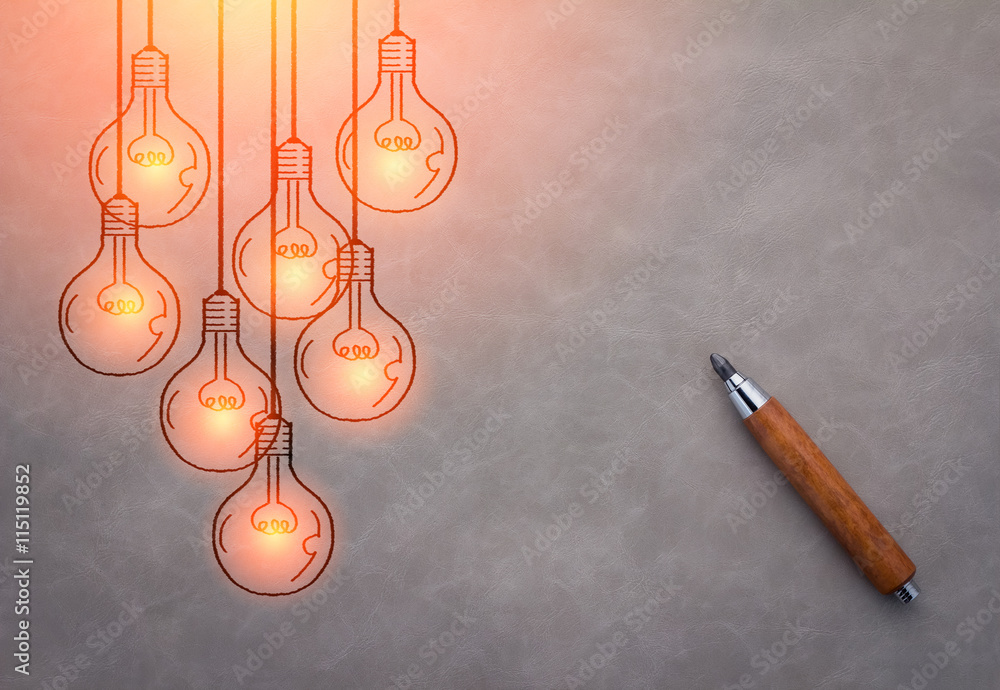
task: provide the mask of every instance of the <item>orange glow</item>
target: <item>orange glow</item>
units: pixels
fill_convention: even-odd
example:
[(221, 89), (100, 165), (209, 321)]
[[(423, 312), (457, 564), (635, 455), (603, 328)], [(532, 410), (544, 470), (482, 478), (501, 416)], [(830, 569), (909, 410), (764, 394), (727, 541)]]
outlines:
[[(400, 213), (423, 208), (439, 198), (453, 178), (457, 161), (457, 140), (453, 127), (443, 114), (423, 98), (415, 82), (415, 41), (397, 27), (380, 42), (379, 77), (375, 92), (357, 111), (358, 198), (362, 203), (376, 210)], [(347, 117), (337, 137), (337, 164), (342, 179), (349, 190), (353, 189), (352, 177), (353, 139), (353, 117)]]
[(238, 435), (245, 421), (242, 414), (234, 411), (214, 411), (216, 414), (207, 414), (202, 417), (203, 425), (202, 434), (212, 437), (216, 437), (225, 438), (231, 436)]
[(179, 303), (173, 288), (160, 273), (147, 263), (138, 248), (135, 204), (125, 197), (116, 197), (103, 207), (101, 248), (95, 260), (72, 279), (63, 292), (60, 302), (60, 331), (67, 346), (75, 358), (86, 367), (98, 373), (121, 376), (140, 373), (158, 364), (166, 355), (175, 341), (179, 325)]
[(378, 418), (395, 409), (408, 392), (413, 380), (416, 365), (413, 341), (404, 326), (382, 307), (374, 293), (373, 249), (357, 241), (342, 252), (340, 263), (340, 278), (348, 287), (333, 306), (308, 325), (297, 342), (295, 357), (297, 379), (304, 394), (312, 405), (329, 417), (346, 421), (362, 421)]
[(213, 546), (216, 557), (225, 574), (237, 585), (253, 593), (274, 596), (293, 593), (306, 587), (318, 578), (329, 562), (334, 542), (334, 528), (332, 516), (323, 501), (299, 480), (292, 467), (292, 445), (291, 424), (270, 416), (260, 427), (257, 448), (257, 460), (251, 477), (222, 503), (213, 522)]
[[(297, 139), (290, 139), (279, 147), (279, 189), (273, 210), (277, 223), (275, 242), (276, 265), (277, 317), (284, 319), (312, 318), (328, 305), (337, 294), (336, 263), (340, 247), (348, 241), (347, 232), (337, 219), (319, 205), (312, 191), (312, 153), (310, 148)], [(271, 225), (272, 209), (269, 203), (245, 224), (238, 234), (234, 245), (233, 264), (237, 284), (249, 303), (261, 312), (270, 313), (271, 283)]]
[[(175, 111), (168, 98), (168, 56), (150, 45), (133, 55), (132, 96), (121, 117), (122, 133), (122, 191), (138, 203), (140, 211), (139, 226), (146, 227), (171, 225), (187, 217), (197, 206), (205, 195), (210, 179), (210, 155), (204, 138)], [(102, 202), (115, 194), (118, 174), (118, 119), (103, 130), (93, 145), (90, 156), (90, 178), (94, 193)]]
[(160, 409), (161, 427), (170, 446), (181, 459), (199, 469), (210, 471), (231, 471), (248, 467), (254, 460), (254, 447), (257, 434), (256, 425), (271, 413), (269, 396), (271, 385), (269, 377), (247, 358), (239, 342), (239, 304), (229, 293), (217, 292), (204, 301), (203, 341), (196, 355), (170, 379), (163, 392)]

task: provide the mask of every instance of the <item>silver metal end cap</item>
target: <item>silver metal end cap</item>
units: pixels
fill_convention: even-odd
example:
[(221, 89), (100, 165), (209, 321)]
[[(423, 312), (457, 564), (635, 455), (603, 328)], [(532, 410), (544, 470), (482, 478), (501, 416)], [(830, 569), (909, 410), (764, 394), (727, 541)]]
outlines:
[(899, 588), (894, 592), (895, 596), (904, 604), (909, 603), (919, 595), (919, 591), (914, 582), (910, 580)]

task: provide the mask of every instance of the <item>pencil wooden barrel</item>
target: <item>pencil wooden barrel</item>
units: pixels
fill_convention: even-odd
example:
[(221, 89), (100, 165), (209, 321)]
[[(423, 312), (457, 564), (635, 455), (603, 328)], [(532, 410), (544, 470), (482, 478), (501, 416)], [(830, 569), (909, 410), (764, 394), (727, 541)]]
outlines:
[(915, 573), (915, 565), (817, 446), (778, 401), (772, 397), (743, 422), (775, 464), (879, 591), (884, 595), (894, 592), (909, 581)]

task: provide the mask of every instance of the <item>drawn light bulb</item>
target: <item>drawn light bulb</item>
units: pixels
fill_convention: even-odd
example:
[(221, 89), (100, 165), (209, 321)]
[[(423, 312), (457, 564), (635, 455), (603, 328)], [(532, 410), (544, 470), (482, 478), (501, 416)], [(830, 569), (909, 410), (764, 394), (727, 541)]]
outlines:
[(100, 249), (96, 258), (70, 281), (61, 296), (59, 309), (61, 334), (72, 355), (84, 366), (98, 373), (121, 376), (141, 373), (158, 364), (170, 350), (176, 338), (179, 325), (179, 301), (169, 282), (143, 258), (137, 243), (137, 206), (130, 198), (116, 195), (102, 207), (102, 233)]
[[(312, 192), (312, 149), (297, 139), (290, 139), (278, 148), (278, 192), (275, 200), (277, 224), (275, 249), (276, 269), (277, 317), (285, 319), (310, 318), (319, 313), (337, 294), (337, 258), (340, 247), (349, 240), (348, 233), (338, 220), (320, 205)], [(270, 313), (271, 267), (271, 207), (270, 202), (246, 223), (237, 236), (234, 246), (233, 264), (237, 285), (250, 304), (263, 313)]]
[(344, 287), (337, 301), (304, 329), (296, 344), (295, 369), (299, 385), (308, 400), (317, 410), (335, 419), (347, 421), (363, 421), (381, 417), (395, 408), (409, 391), (415, 373), (415, 353), (412, 338), (400, 322), (382, 307), (374, 293), (374, 268), (373, 249), (358, 241), (342, 249), (339, 262), (341, 283)]
[(163, 392), (160, 405), (161, 428), (169, 445), (182, 460), (199, 469), (218, 472), (237, 470), (247, 467), (254, 462), (257, 427), (267, 416), (276, 412), (271, 410), (269, 394), (272, 386), (269, 377), (247, 358), (240, 343), (240, 320), (239, 301), (226, 292), (220, 290), (204, 300), (204, 314), (202, 342), (197, 354), (171, 378)]
[[(203, 137), (175, 111), (168, 98), (168, 56), (151, 45), (133, 55), (131, 99), (121, 118), (124, 153), (122, 157), (122, 191), (138, 203), (141, 210), (140, 225), (145, 228), (171, 225), (188, 216), (201, 201), (208, 186), (210, 175), (209, 151)], [(115, 194), (117, 187), (117, 119), (99, 134), (90, 154), (90, 177), (93, 191), (102, 202)]]
[[(379, 77), (375, 92), (357, 111), (359, 176), (357, 194), (361, 202), (377, 211), (406, 212), (422, 208), (438, 198), (452, 180), (457, 160), (457, 139), (453, 128), (444, 115), (423, 98), (415, 82), (415, 41), (397, 29), (379, 42)], [(348, 117), (337, 136), (338, 169), (345, 184), (352, 192), (353, 118)]]
[(250, 477), (221, 504), (213, 523), (213, 547), (217, 561), (232, 582), (251, 593), (274, 596), (294, 593), (314, 582), (329, 562), (334, 543), (333, 519), (325, 503), (299, 480), (292, 466), (292, 424), (271, 415), (259, 427), (254, 470)]

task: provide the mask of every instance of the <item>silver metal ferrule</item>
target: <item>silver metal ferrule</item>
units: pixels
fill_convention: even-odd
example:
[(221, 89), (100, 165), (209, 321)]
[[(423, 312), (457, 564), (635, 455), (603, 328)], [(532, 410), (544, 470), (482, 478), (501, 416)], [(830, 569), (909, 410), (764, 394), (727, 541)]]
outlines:
[(748, 418), (768, 401), (770, 397), (760, 386), (750, 378), (746, 378), (737, 372), (724, 382), (730, 392), (729, 397), (739, 413), (742, 419)]
[(908, 603), (918, 596), (919, 591), (914, 582), (910, 580), (899, 588), (894, 592), (895, 596), (904, 604)]

